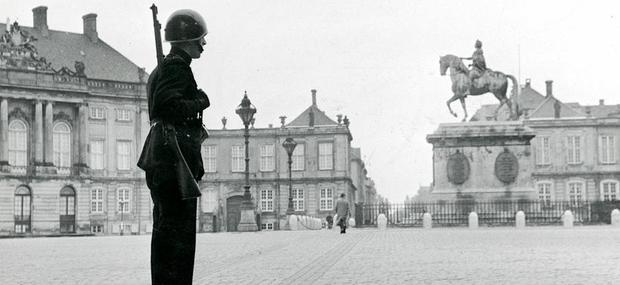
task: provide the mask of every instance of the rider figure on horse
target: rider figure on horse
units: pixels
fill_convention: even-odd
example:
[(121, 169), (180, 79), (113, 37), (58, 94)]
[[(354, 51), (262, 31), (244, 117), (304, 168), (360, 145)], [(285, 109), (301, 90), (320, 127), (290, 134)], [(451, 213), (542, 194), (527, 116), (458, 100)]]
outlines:
[(476, 49), (472, 55), (472, 57), (466, 58), (462, 58), (468, 60), (472, 60), (472, 64), (469, 66), (473, 67), (469, 73), (469, 78), (473, 84), (474, 80), (482, 76), (487, 69), (485, 59), (483, 53), (482, 47), (482, 43), (480, 40), (476, 40), (475, 47)]

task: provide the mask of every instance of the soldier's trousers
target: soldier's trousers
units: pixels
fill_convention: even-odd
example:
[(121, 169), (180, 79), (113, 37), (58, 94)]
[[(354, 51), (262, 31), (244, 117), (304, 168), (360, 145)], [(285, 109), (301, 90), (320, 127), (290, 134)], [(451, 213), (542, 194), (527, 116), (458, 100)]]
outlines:
[(151, 270), (152, 284), (192, 284), (194, 264), (196, 236), (196, 221), (197, 199), (181, 200), (178, 194), (178, 190), (174, 180), (154, 186), (147, 174), (147, 181), (151, 190), (151, 195), (153, 202), (153, 227), (151, 245)]

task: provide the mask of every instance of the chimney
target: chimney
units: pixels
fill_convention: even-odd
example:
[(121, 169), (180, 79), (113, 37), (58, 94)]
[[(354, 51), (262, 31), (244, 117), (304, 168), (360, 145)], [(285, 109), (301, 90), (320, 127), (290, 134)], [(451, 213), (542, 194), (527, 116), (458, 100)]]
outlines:
[(83, 34), (87, 36), (92, 42), (97, 43), (98, 41), (98, 37), (96, 25), (96, 20), (97, 14), (91, 13), (83, 16)]
[(315, 106), (316, 106), (316, 94), (317, 90), (316, 89), (312, 89), (311, 91), (312, 95), (312, 105)]
[(546, 86), (546, 97), (548, 97), (553, 96), (552, 91), (552, 85), (553, 81), (551, 80), (547, 80), (546, 82), (545, 80)]
[(601, 106), (605, 105), (604, 100), (605, 99), (599, 99), (599, 105)]
[(47, 9), (49, 9), (45, 6), (39, 6), (33, 9), (32, 8), (33, 14), (33, 27), (41, 32), (41, 33), (45, 38), (49, 35), (48, 31), (47, 20)]
[(528, 78), (526, 80), (525, 88), (531, 88), (531, 80), (532, 79)]

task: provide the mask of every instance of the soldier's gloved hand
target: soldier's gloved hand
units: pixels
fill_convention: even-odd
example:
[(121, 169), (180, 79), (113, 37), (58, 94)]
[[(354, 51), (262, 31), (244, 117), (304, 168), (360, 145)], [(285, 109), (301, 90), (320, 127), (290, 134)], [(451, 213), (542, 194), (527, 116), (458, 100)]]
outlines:
[(201, 105), (203, 108), (204, 109), (209, 107), (210, 105), (210, 101), (207, 94), (201, 89), (198, 89), (198, 100), (199, 100)]

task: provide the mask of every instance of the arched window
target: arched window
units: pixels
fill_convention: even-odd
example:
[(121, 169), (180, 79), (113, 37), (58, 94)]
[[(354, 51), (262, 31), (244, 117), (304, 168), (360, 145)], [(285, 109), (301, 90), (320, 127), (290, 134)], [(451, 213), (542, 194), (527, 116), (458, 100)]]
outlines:
[(8, 133), (9, 143), (9, 164), (13, 166), (27, 166), (27, 148), (28, 144), (27, 137), (28, 130), (25, 122), (17, 119), (12, 121), (9, 125)]
[(59, 203), (60, 227), (60, 233), (70, 233), (75, 232), (75, 190), (72, 188), (67, 186), (62, 188), (60, 192)]
[(619, 200), (620, 196), (619, 182), (616, 180), (602, 180), (601, 183), (600, 191), (601, 195), (601, 200), (604, 201), (612, 201)]
[(586, 196), (586, 185), (584, 181), (579, 179), (572, 179), (574, 180), (569, 180), (567, 183), (567, 187), (566, 191), (567, 199), (572, 205), (576, 205), (581, 203), (581, 202), (585, 200)]
[(55, 166), (60, 167), (70, 167), (71, 161), (70, 162), (71, 154), (71, 130), (68, 124), (64, 122), (59, 122), (54, 125), (53, 130), (53, 162)]
[(547, 206), (551, 204), (551, 202), (553, 199), (553, 185), (552, 181), (539, 181), (536, 183), (536, 187), (538, 194), (539, 200), (542, 204)]
[(29, 188), (24, 186), (21, 186), (16, 189), (15, 195), (14, 206), (15, 230), (16, 233), (25, 233), (30, 232), (31, 218), (31, 192)]

